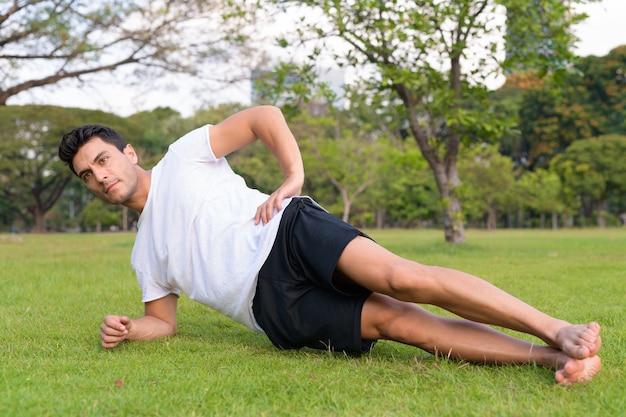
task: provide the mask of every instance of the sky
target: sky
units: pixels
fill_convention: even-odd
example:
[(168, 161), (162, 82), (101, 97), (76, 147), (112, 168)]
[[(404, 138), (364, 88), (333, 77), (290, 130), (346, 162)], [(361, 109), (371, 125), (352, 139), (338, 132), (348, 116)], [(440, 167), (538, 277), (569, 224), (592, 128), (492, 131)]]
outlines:
[[(112, 77), (110, 83), (105, 85), (100, 84), (96, 87), (69, 88), (62, 85), (51, 89), (34, 89), (18, 96), (8, 104), (48, 104), (71, 107), (78, 107), (96, 109), (114, 113), (123, 116), (127, 116), (139, 111), (150, 110), (160, 106), (168, 106), (178, 111), (184, 116), (189, 116), (204, 104), (200, 99), (194, 98), (192, 82), (176, 84), (173, 79), (169, 89), (145, 91), (138, 91), (126, 86), (116, 84)], [(598, 56), (606, 55), (614, 47), (626, 44), (626, 30), (622, 29), (626, 14), (626, 0), (603, 0), (599, 2), (579, 8), (588, 15), (588, 19), (576, 26), (575, 33), (580, 40), (574, 49), (579, 56), (593, 55)], [(226, 101), (247, 102), (249, 98), (249, 82), (214, 95), (229, 98), (226, 100), (204, 100), (212, 104)]]
[(577, 46), (576, 51), (578, 55), (583, 56), (593, 55), (598, 56), (606, 55), (614, 47), (626, 44), (626, 32), (623, 28), (624, 22), (626, 18), (626, 0), (604, 0), (600, 2), (586, 6), (580, 9), (590, 16), (583, 22), (576, 26), (576, 34), (581, 40)]

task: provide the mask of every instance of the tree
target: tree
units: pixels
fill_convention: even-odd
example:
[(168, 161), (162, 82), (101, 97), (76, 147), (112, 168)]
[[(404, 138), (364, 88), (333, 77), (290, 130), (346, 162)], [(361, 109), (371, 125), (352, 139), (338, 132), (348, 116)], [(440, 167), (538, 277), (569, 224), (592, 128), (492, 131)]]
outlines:
[(538, 170), (525, 172), (519, 180), (517, 185), (520, 190), (525, 206), (540, 215), (540, 227), (545, 228), (545, 218), (546, 214), (551, 215), (552, 229), (558, 229), (558, 215), (566, 213), (568, 207), (563, 201), (563, 195), (560, 180), (556, 173), (545, 169), (536, 169)]
[(552, 168), (559, 176), (565, 187), (572, 190), (583, 202), (588, 198), (596, 214), (598, 226), (603, 227), (607, 224), (604, 217), (604, 210), (610, 197), (616, 193), (623, 195), (626, 191), (626, 136), (608, 135), (600, 137), (578, 140), (568, 147), (564, 153), (554, 158)]
[[(376, 226), (390, 225), (394, 227), (411, 227), (436, 224), (440, 210), (440, 202), (432, 172), (418, 149), (407, 145), (407, 150), (394, 146), (386, 146), (380, 173), (380, 180), (368, 195), (376, 204)], [(384, 212), (385, 218), (381, 218)]]
[(120, 225), (122, 221), (121, 211), (119, 207), (106, 204), (101, 200), (97, 198), (93, 198), (81, 212), (82, 221), (82, 225), (87, 229), (93, 228), (96, 233), (101, 233), (104, 229)]
[(460, 189), (460, 193), (467, 208), (467, 213), (471, 216), (484, 218), (487, 230), (496, 230), (498, 217), (501, 212), (506, 212), (508, 208), (517, 206), (516, 195), (514, 191), (515, 181), (513, 169), (513, 161), (508, 157), (502, 156), (494, 145), (478, 145), (465, 150), (459, 164), (459, 170), (464, 180)]
[(577, 66), (581, 75), (571, 81), (572, 88), (566, 92), (577, 104), (585, 107), (590, 114), (589, 118), (583, 121), (591, 126), (592, 130), (590, 134), (581, 137), (595, 137), (608, 134), (626, 134), (626, 122), (623, 116), (623, 112), (626, 105), (626, 44), (613, 49), (605, 56), (600, 57), (590, 56), (582, 58)]
[(137, 124), (143, 126), (143, 137), (126, 139), (133, 144), (139, 154), (139, 160), (142, 167), (148, 169), (154, 166), (165, 154), (169, 145), (176, 139), (180, 137), (191, 129), (186, 129), (188, 125), (179, 113), (168, 107), (159, 107), (149, 111), (145, 111), (133, 114), (127, 119)]
[(576, 140), (610, 134), (626, 134), (626, 126), (623, 115), (623, 109), (626, 104), (626, 78), (623, 73), (626, 62), (626, 45), (611, 50), (605, 57), (588, 56), (577, 61), (572, 72), (563, 77), (560, 83), (548, 82), (536, 84), (527, 90), (519, 107), (519, 123), (523, 140), (519, 148), (519, 153), (525, 155), (527, 169), (547, 168), (555, 155), (564, 152), (566, 148)]
[[(504, 131), (505, 123), (488, 110), (486, 79), (495, 72), (502, 71), (504, 66), (558, 73), (567, 69), (567, 64), (573, 57), (567, 48), (573, 43), (573, 37), (567, 29), (579, 19), (561, 0), (534, 1), (531, 5), (525, 0), (501, 1), (516, 18), (509, 20), (510, 59), (506, 62), (498, 62), (495, 55), (501, 45), (504, 29), (498, 22), (504, 11), (495, 2), (487, 0), (424, 1), (310, 0), (280, 1), (274, 3), (305, 6), (305, 11), (300, 18), (296, 29), (297, 41), (284, 36), (280, 41), (280, 45), (289, 46), (314, 36), (320, 41), (309, 55), (313, 61), (330, 52), (331, 57), (339, 66), (356, 68), (364, 81), (363, 86), (373, 97), (382, 92), (393, 92), (394, 96), (387, 106), (396, 109), (398, 120), (403, 120), (434, 174), (442, 203), (445, 241), (461, 244), (465, 239), (463, 216), (458, 191), (461, 182), (456, 165), (461, 142), (481, 142), (496, 138)], [(550, 43), (550, 50), (532, 47)], [(298, 11), (292, 7), (289, 12), (293, 17)], [(310, 62), (304, 68), (315, 68)]]
[(378, 180), (378, 175), (382, 145), (380, 141), (361, 137), (355, 132), (348, 128), (340, 125), (337, 133), (333, 136), (328, 135), (324, 127), (332, 126), (337, 122), (331, 118), (320, 117), (314, 118), (307, 117), (305, 123), (308, 127), (306, 135), (301, 142), (306, 166), (308, 171), (315, 176), (321, 176), (332, 183), (341, 198), (342, 216), (343, 221), (348, 222), (352, 205), (357, 197)]
[(42, 232), (46, 230), (44, 216), (56, 202), (71, 178), (71, 171), (58, 159), (58, 147), (62, 135), (78, 125), (93, 123), (115, 126), (125, 137), (136, 137), (141, 135), (141, 128), (119, 117), (105, 112), (47, 106), (34, 106), (0, 106), (0, 173), (1, 197), (8, 207), (0, 206), (4, 210), (8, 210), (19, 214), (26, 224), (34, 224), (35, 231)]
[[(127, 75), (129, 83), (140, 83), (148, 87), (151, 81), (165, 74), (190, 74), (206, 81), (234, 80), (247, 76), (243, 62), (255, 63), (251, 56), (244, 60), (240, 58), (251, 52), (243, 47), (253, 25), (238, 18), (243, 15), (236, 9), (243, 7), (240, 3), (230, 1), (228, 11), (222, 7), (222, 0), (185, 2), (178, 0), (144, 1), (102, 0), (86, 1), (66, 0), (16, 0), (0, 2), (0, 105), (5, 105), (10, 98), (28, 90), (69, 80), (78, 82), (93, 81), (89, 76), (128, 67), (126, 72), (118, 71), (117, 83)], [(226, 24), (221, 17), (228, 12), (231, 17)], [(234, 61), (238, 65), (224, 65)]]

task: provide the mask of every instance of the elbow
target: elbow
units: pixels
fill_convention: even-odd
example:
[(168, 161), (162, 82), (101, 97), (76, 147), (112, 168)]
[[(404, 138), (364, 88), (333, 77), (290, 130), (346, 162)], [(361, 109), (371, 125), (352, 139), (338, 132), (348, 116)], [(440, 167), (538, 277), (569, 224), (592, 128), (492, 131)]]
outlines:
[(158, 329), (159, 330), (155, 329), (158, 333), (158, 337), (167, 337), (176, 335), (177, 331), (177, 322), (175, 321), (162, 321), (161, 327), (160, 325)]
[(284, 116), (282, 110), (278, 106), (272, 105), (262, 105), (261, 108), (268, 115), (269, 115), (283, 119), (284, 119)]

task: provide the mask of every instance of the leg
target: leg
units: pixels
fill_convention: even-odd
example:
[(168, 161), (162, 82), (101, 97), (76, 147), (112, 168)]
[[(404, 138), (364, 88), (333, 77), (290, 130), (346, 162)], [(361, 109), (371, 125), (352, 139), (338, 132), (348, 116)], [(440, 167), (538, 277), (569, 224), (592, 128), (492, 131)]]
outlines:
[(539, 346), (513, 337), (497, 331), (485, 325), (466, 320), (440, 317), (430, 313), (415, 304), (400, 301), (384, 295), (374, 293), (366, 302), (363, 309), (361, 323), (362, 337), (368, 339), (382, 339), (393, 340), (418, 347), (434, 354), (440, 354), (452, 359), (460, 359), (483, 364), (522, 364), (535, 363), (555, 370), (555, 378), (559, 384), (567, 385), (591, 380), (600, 369), (600, 360), (598, 356), (582, 359), (572, 359), (559, 350), (548, 346)]
[(402, 258), (388, 251), (367, 238), (357, 237), (346, 247), (339, 260), (336, 270), (337, 279), (358, 284), (374, 292), (385, 294), (401, 301), (431, 304), (438, 306), (469, 320), (503, 327), (533, 335), (541, 339), (550, 346), (561, 351), (571, 358), (581, 359), (594, 356), (598, 353), (601, 343), (599, 335), (600, 327), (595, 323), (580, 325), (573, 325), (545, 314), (485, 281), (466, 273), (450, 269), (423, 265)]

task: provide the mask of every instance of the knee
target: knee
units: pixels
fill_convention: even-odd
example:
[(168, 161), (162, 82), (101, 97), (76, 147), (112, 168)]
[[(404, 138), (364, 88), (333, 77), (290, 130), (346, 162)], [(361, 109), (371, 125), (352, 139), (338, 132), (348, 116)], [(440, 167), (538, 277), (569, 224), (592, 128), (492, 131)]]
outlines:
[(388, 292), (387, 294), (399, 300), (422, 303), (428, 302), (430, 294), (434, 292), (438, 283), (433, 274), (432, 268), (413, 262), (402, 262), (397, 264), (389, 265), (385, 275), (385, 281)]
[(395, 301), (387, 310), (387, 314), (380, 317), (381, 319), (378, 324), (378, 332), (381, 339), (394, 341), (415, 346), (420, 346), (426, 344), (428, 340), (424, 339), (425, 333), (420, 330), (418, 319), (422, 314), (419, 309), (415, 304)]
[(397, 305), (388, 310), (386, 316), (383, 316), (378, 324), (378, 331), (382, 339), (402, 342), (410, 336), (406, 333), (411, 330), (402, 325), (403, 319), (408, 313), (406, 306)]
[(401, 327), (397, 325), (401, 319), (407, 312), (406, 303), (397, 300), (388, 296), (377, 293), (373, 293), (364, 305), (361, 318), (362, 322), (362, 337), (369, 339), (379, 339), (396, 340), (397, 330)]

